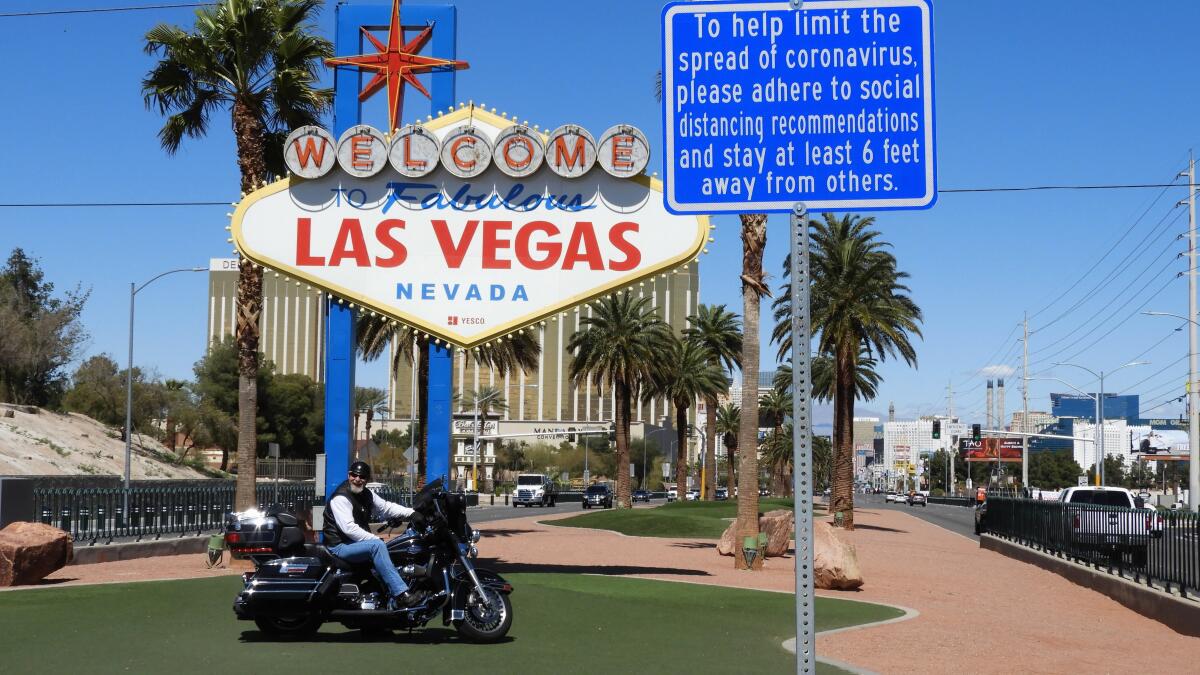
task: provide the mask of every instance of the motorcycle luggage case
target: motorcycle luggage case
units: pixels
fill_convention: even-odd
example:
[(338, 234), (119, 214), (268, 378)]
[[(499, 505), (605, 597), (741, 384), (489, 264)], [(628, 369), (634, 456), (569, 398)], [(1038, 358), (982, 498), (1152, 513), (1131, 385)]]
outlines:
[(292, 557), (272, 560), (261, 564), (235, 602), (235, 610), (239, 616), (262, 615), (287, 615), (311, 611), (318, 598), (322, 597), (332, 584), (334, 576), (319, 559), (310, 557)]

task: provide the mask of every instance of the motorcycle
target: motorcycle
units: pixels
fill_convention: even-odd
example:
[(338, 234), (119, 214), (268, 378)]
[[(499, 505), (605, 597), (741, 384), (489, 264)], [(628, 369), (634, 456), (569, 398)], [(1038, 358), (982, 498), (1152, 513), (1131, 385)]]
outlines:
[[(311, 636), (326, 622), (337, 622), (366, 634), (420, 628), (440, 614), (444, 625), (452, 624), (463, 638), (476, 642), (495, 642), (505, 637), (513, 621), (512, 586), (495, 572), (473, 566), (479, 532), (470, 528), (466, 516), (466, 501), (464, 495), (446, 492), (441, 479), (428, 483), (414, 498), (412, 508), (421, 515), (418, 528), (411, 526), (386, 543), (390, 559), (410, 588), (421, 596), (413, 606), (389, 611), (384, 586), (369, 563), (352, 564), (335, 556), (324, 545), (304, 543), (304, 532), (297, 518), (287, 512), (232, 514), (226, 526), (226, 543), (234, 554), (253, 559), (256, 569), (243, 575), (244, 588), (236, 597), (233, 608), (238, 620), (252, 620), (262, 632), (272, 637), (299, 638)], [(393, 519), (377, 531), (398, 527), (402, 522)]]

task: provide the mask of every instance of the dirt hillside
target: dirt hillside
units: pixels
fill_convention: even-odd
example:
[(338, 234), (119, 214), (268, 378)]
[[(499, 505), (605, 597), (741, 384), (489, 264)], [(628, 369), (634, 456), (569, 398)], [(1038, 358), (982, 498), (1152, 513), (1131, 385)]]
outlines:
[[(73, 413), (61, 414), (34, 407), (0, 404), (0, 475), (124, 475), (124, 445), (118, 431), (85, 416)], [(171, 451), (155, 439), (134, 434), (131, 455), (131, 479), (192, 479), (209, 477), (191, 467), (170, 463)]]

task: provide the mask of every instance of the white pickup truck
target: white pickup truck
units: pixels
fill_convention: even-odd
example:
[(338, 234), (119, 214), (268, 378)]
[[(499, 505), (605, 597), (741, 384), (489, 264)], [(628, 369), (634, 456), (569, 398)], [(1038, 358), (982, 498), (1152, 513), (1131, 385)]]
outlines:
[(1067, 533), (1073, 543), (1083, 548), (1109, 551), (1118, 553), (1129, 552), (1135, 566), (1145, 566), (1147, 559), (1147, 550), (1151, 540), (1162, 536), (1164, 520), (1156, 510), (1144, 508), (1143, 500), (1126, 489), (1113, 487), (1080, 487), (1064, 489), (1059, 498), (1064, 505)]

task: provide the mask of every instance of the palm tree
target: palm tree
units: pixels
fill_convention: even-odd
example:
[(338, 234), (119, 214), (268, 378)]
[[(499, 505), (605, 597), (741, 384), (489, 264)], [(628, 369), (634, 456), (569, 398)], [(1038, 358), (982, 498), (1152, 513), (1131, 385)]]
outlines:
[[(161, 23), (146, 34), (145, 52), (162, 58), (142, 81), (142, 91), (147, 107), (155, 107), (168, 118), (159, 133), (160, 143), (169, 155), (177, 152), (184, 137), (206, 137), (212, 112), (228, 109), (231, 113), (242, 193), (249, 193), (266, 180), (269, 172), (283, 174), (282, 155), (277, 150), (289, 129), (316, 123), (332, 101), (332, 90), (317, 87), (319, 66), (333, 53), (331, 42), (312, 34), (320, 0), (223, 0), (219, 5), (197, 9), (194, 33)], [(259, 323), (262, 300), (262, 268), (246, 263), (239, 267), (237, 333), (239, 358), (239, 407), (237, 447), (238, 467), (236, 507), (241, 510), (255, 505), (257, 389)]]
[(778, 427), (763, 445), (763, 461), (769, 468), (773, 483), (772, 491), (775, 495), (791, 496), (793, 483), (791, 479), (794, 456), (793, 441), (793, 424), (789, 422)]
[[(430, 337), (415, 329), (380, 316), (358, 318), (357, 347), (364, 361), (377, 360), (393, 342), (396, 346), (390, 366), (393, 373), (405, 362), (417, 369), (418, 408), (416, 417), (419, 422), (418, 434), (413, 442), (417, 449), (416, 475), (418, 487), (424, 484), (427, 462), (428, 425), (424, 423), (428, 415), (429, 350)], [(482, 364), (495, 368), (501, 376), (519, 368), (529, 373), (537, 364), (541, 347), (529, 332), (512, 333), (488, 345), (479, 346), (468, 351), (468, 356)]]
[[(916, 366), (916, 353), (909, 336), (920, 336), (921, 310), (907, 294), (909, 289), (901, 282), (909, 276), (898, 270), (896, 260), (871, 227), (875, 219), (848, 214), (839, 218), (826, 212), (822, 221), (812, 221), (812, 324), (818, 335), (818, 353), (832, 355), (834, 366), (832, 379), (834, 394), (833, 473), (831, 513), (841, 513), (844, 526), (853, 530), (853, 454), (852, 441), (854, 402), (869, 390), (858, 390), (861, 383), (859, 361), (864, 356), (869, 360), (868, 367), (891, 356), (899, 356), (912, 366)], [(776, 317), (780, 319), (774, 332), (781, 349), (791, 349), (790, 332), (782, 323), (790, 321), (791, 305), (781, 297), (776, 303)]]
[[(834, 376), (835, 368), (834, 359), (828, 354), (812, 356), (810, 364), (813, 400), (832, 401), (834, 396)], [(875, 370), (877, 361), (869, 356), (865, 349), (860, 349), (859, 357), (855, 366), (855, 396), (857, 400), (868, 401), (875, 399), (881, 378)], [(773, 386), (791, 391), (792, 383), (792, 370), (789, 355), (780, 359), (787, 361), (780, 366), (773, 380)], [(790, 301), (786, 305), (786, 311), (790, 313)], [(778, 299), (775, 304), (780, 304)]]
[[(581, 319), (580, 329), (568, 340), (567, 349), (573, 356), (568, 373), (576, 387), (590, 380), (599, 386), (607, 386), (614, 392), (616, 401), (614, 412), (618, 468), (629, 466), (630, 407), (637, 391), (650, 382), (654, 374), (655, 366), (669, 350), (672, 336), (669, 328), (650, 305), (650, 298), (635, 298), (626, 291), (608, 296), (594, 303), (592, 314)], [(617, 470), (617, 508), (631, 507), (628, 471)]]
[[(790, 414), (792, 410), (792, 396), (784, 389), (774, 387), (759, 398), (760, 413), (766, 413), (772, 420), (772, 434), (768, 442), (768, 448), (783, 452), (778, 446), (780, 446), (780, 432), (785, 420)], [(773, 468), (773, 479), (772, 492), (778, 493), (784, 490), (782, 483), (785, 479), (781, 465), (777, 462), (768, 462)], [(789, 439), (786, 445), (786, 451), (791, 453), (791, 443)]]
[(723, 444), (726, 449), (728, 466), (727, 487), (728, 495), (732, 497), (736, 494), (735, 490), (736, 482), (735, 470), (737, 465), (735, 457), (738, 441), (740, 418), (740, 409), (735, 403), (729, 403), (717, 409), (716, 428), (721, 435)]
[[(683, 332), (686, 339), (706, 348), (711, 355), (713, 364), (719, 367), (723, 364), (730, 373), (735, 365), (740, 368), (740, 357), (742, 338), (738, 315), (727, 311), (725, 305), (714, 306), (701, 304), (695, 314), (688, 317), (689, 326)], [(704, 495), (706, 500), (715, 500), (716, 470), (716, 431), (717, 399), (715, 395), (706, 398), (705, 403), (706, 414), (705, 427), (706, 438), (705, 465), (714, 469), (705, 476)]]
[[(762, 260), (766, 242), (767, 214), (740, 214), (743, 248), (742, 285), (743, 307), (743, 332), (750, 339), (744, 339), (742, 349), (742, 390), (741, 399), (742, 422), (739, 427), (739, 445), (740, 450), (736, 541), (758, 536), (758, 477), (757, 438), (758, 404), (757, 388), (760, 350), (759, 325), (761, 297), (771, 295), (763, 273)], [(735, 569), (761, 569), (762, 556), (757, 556), (751, 566), (747, 564), (741, 546), (735, 546)]]
[(365, 438), (370, 439), (371, 433), (372, 419), (376, 413), (387, 414), (387, 393), (381, 389), (368, 387), (356, 387), (354, 397), (354, 409), (353, 420), (354, 438), (358, 440), (358, 423), (360, 414), (365, 413), (366, 417), (365, 432)]
[[(678, 489), (686, 487), (687, 473), (686, 459), (687, 441), (687, 411), (697, 399), (715, 400), (716, 396), (727, 388), (728, 384), (723, 371), (706, 347), (690, 340), (680, 340), (672, 335), (667, 352), (660, 357), (660, 362), (651, 380), (643, 390), (643, 399), (647, 401), (661, 397), (671, 400), (675, 408), (677, 441), (676, 470), (676, 481)], [(715, 454), (713, 460), (705, 459), (707, 468), (715, 472)]]

